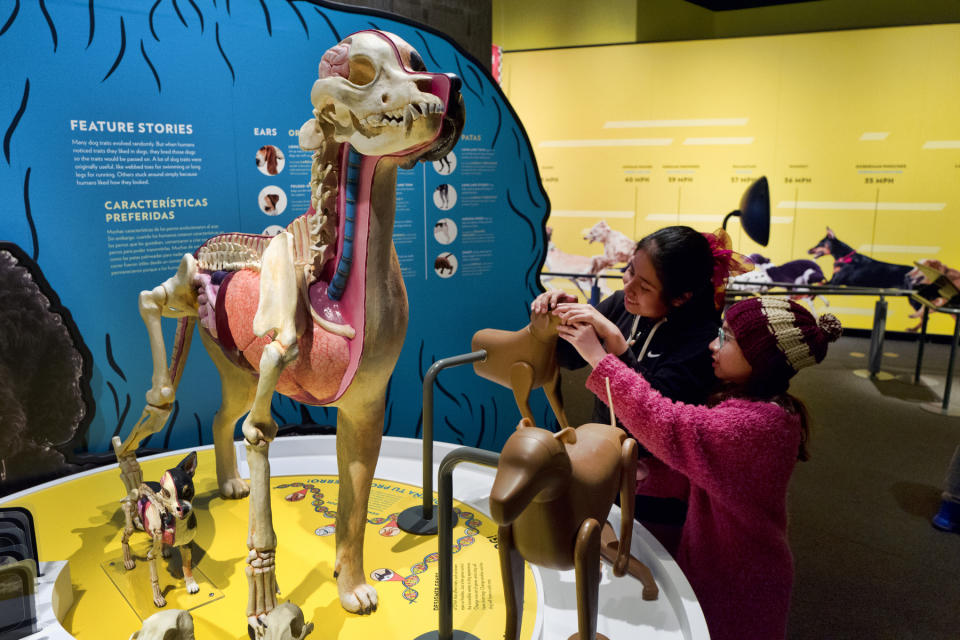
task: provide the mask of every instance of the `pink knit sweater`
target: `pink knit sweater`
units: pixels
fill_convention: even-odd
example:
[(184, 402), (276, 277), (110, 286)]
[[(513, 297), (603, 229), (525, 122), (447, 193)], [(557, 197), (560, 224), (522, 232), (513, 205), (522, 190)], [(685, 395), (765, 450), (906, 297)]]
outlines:
[(657, 457), (690, 479), (688, 512), (676, 560), (696, 592), (713, 640), (764, 640), (785, 637), (793, 568), (787, 537), (786, 491), (796, 461), (801, 434), (799, 418), (773, 403), (731, 398), (712, 408), (673, 402), (652, 389), (643, 377), (610, 354), (600, 361), (586, 382), (589, 389), (606, 402), (605, 378), (609, 377), (616, 415), (631, 433)]

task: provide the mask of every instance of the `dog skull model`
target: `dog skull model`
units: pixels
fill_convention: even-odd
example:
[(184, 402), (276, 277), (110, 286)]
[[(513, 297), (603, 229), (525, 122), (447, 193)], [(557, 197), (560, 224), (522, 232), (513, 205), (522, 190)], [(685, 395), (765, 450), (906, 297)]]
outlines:
[(195, 640), (193, 618), (187, 610), (172, 609), (154, 614), (145, 619), (141, 629), (130, 636), (129, 640)]
[(322, 136), (317, 123), (324, 122), (334, 125), (334, 139), (338, 142), (347, 142), (362, 154), (388, 155), (408, 148), (410, 139), (421, 138), (435, 127), (444, 110), (444, 103), (435, 95), (428, 93), (433, 81), (426, 69), (420, 56), (409, 46), (396, 48), (388, 41), (373, 32), (361, 32), (346, 39), (324, 55), (319, 66), (319, 76), (310, 93), (316, 119), (306, 122), (301, 131), (301, 146), (307, 149), (318, 149)]
[(271, 611), (266, 618), (265, 623), (266, 629), (263, 636), (263, 640), (303, 640), (314, 628), (313, 623), (306, 623), (303, 613), (299, 607), (291, 602), (287, 602), (280, 605)]

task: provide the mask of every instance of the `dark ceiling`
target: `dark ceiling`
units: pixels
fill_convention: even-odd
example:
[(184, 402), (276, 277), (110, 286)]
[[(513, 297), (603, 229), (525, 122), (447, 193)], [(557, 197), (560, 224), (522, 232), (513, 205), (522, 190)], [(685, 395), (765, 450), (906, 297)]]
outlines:
[(799, 3), (803, 2), (820, 1), (818, 0), (685, 0), (688, 2), (712, 11), (722, 11), (744, 9)]

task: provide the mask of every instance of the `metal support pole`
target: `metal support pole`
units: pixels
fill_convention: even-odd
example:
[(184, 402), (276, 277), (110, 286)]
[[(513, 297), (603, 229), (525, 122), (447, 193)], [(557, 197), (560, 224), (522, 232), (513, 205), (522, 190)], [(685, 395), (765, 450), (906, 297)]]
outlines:
[(917, 353), (915, 373), (914, 380), (914, 384), (919, 384), (927, 332), (930, 308), (924, 305), (923, 310), (920, 335)]
[(599, 277), (594, 277), (591, 288), (591, 292), (589, 302), (590, 305), (595, 307), (600, 301), (600, 296)]
[(437, 523), (433, 508), (433, 389), (435, 380), (440, 371), (447, 368), (485, 360), (487, 353), (484, 349), (474, 352), (453, 356), (436, 361), (428, 370), (423, 380), (423, 409), (422, 422), (423, 426), (422, 437), (423, 449), (422, 458), (423, 462), (422, 479), (423, 502), (422, 507), (410, 507), (399, 514), (397, 524), (400, 529), (408, 533), (423, 535), (433, 535), (437, 533)]
[(953, 372), (956, 360), (956, 353), (960, 339), (960, 309), (954, 308), (941, 307), (935, 310), (940, 312), (947, 313), (954, 316), (955, 325), (951, 343), (949, 356), (945, 378), (945, 385), (943, 395), (942, 402), (938, 403), (932, 402), (922, 404), (921, 408), (927, 411), (941, 415), (954, 416), (960, 416), (960, 408), (950, 409), (950, 399), (952, 388), (953, 376)]
[(499, 461), (499, 454), (484, 450), (470, 447), (460, 447), (447, 454), (441, 462), (438, 475), (439, 489), (438, 503), (440, 524), (438, 539), (439, 565), (438, 569), (439, 589), (439, 631), (431, 631), (418, 636), (415, 640), (480, 640), (468, 632), (453, 629), (452, 612), (453, 607), (452, 598), (452, 552), (453, 536), (452, 531), (454, 522), (452, 477), (454, 468), (461, 462), (469, 462), (496, 468)]
[(868, 367), (869, 373), (872, 378), (879, 373), (881, 367), (883, 354), (883, 347), (887, 309), (887, 301), (881, 296), (875, 304), (874, 322), (871, 334), (871, 338)]
[(942, 412), (947, 413), (949, 409), (953, 375), (953, 371), (958, 340), (960, 340), (960, 314), (955, 315), (955, 329), (952, 339), (948, 363), (945, 380), (945, 386), (942, 405)]

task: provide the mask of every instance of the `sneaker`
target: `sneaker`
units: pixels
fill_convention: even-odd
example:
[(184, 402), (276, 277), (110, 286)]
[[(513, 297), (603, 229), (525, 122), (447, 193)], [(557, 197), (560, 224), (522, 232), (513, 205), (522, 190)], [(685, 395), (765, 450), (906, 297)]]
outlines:
[(960, 502), (956, 502), (952, 500), (943, 500), (938, 513), (932, 518), (932, 525), (939, 530), (951, 532), (960, 532)]

